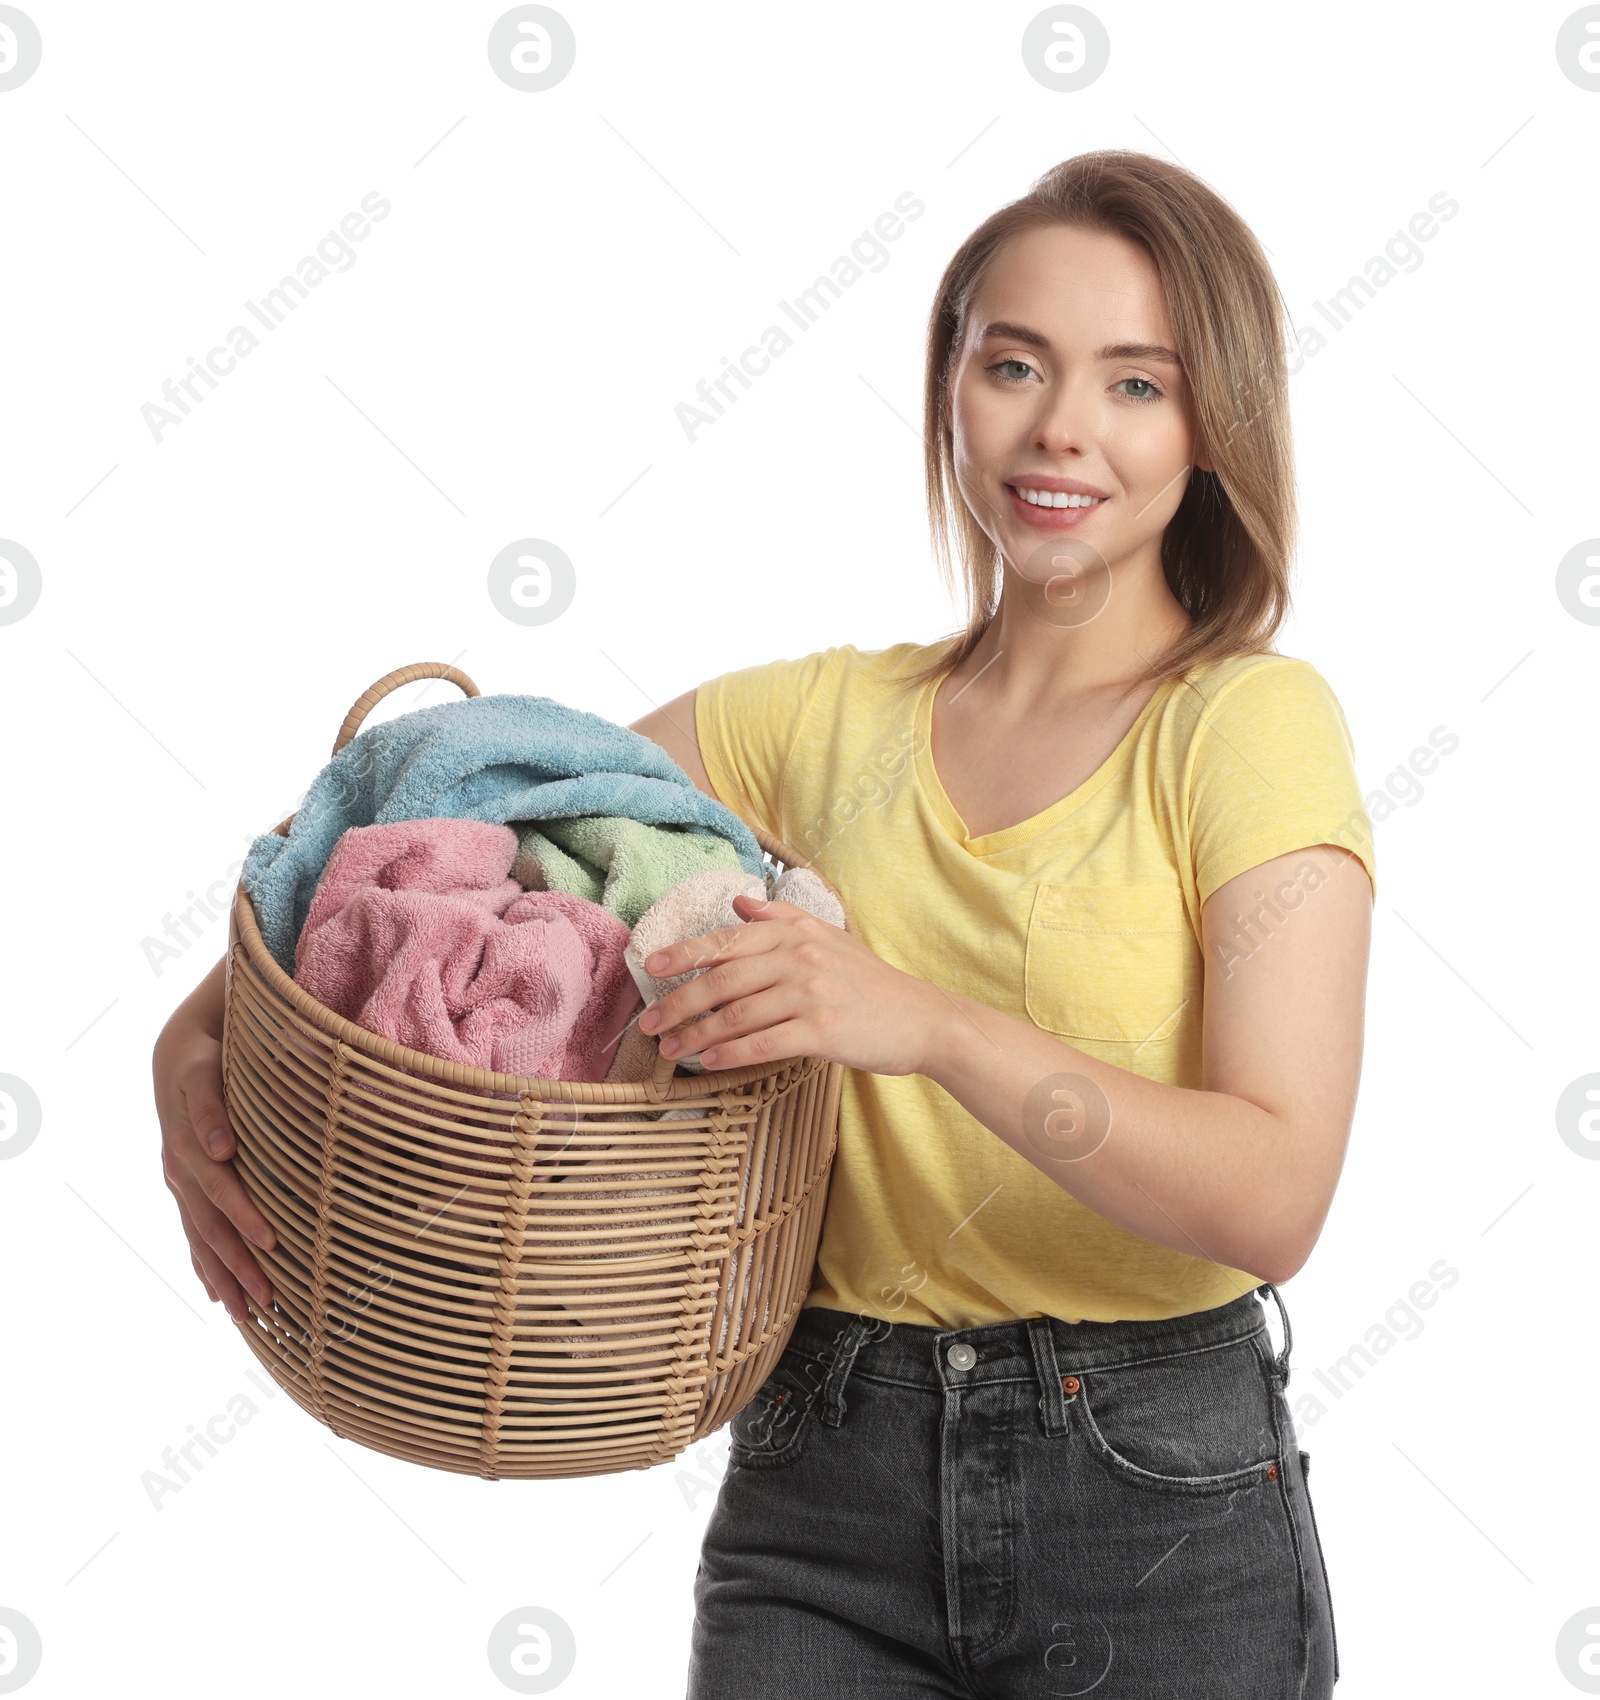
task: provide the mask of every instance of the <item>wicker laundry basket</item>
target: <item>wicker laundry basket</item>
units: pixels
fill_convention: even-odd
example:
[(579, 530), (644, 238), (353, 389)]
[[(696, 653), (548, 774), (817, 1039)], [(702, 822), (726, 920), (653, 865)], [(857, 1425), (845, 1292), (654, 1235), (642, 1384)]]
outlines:
[[(527, 1079), (474, 1069), (404, 1048), (342, 1019), (301, 990), (269, 954), (241, 884), (231, 910), (223, 1044), (224, 1091), (244, 1189), (274, 1227), (275, 1249), (255, 1252), (274, 1289), (270, 1309), (251, 1303), (244, 1337), (276, 1382), (337, 1435), (400, 1458), (485, 1479), (583, 1476), (656, 1465), (722, 1426), (752, 1398), (785, 1347), (811, 1278), (836, 1142), (842, 1067), (815, 1057), (683, 1076), (657, 1052), (652, 1079), (631, 1085)], [(382, 678), (350, 710), (333, 749), (338, 754), (379, 699), (415, 679), (446, 678), (474, 697), (478, 687), (455, 668), (430, 662)], [(805, 864), (780, 841), (755, 833), (771, 865)]]

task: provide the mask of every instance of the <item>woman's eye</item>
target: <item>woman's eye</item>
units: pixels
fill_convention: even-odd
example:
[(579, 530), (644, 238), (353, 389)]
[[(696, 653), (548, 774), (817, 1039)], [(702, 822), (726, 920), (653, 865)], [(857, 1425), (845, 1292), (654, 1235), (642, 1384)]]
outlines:
[(1143, 393), (1127, 393), (1127, 399), (1137, 402), (1150, 402), (1159, 399), (1162, 393), (1153, 381), (1143, 378), (1131, 378), (1120, 381), (1114, 388), (1119, 388), (1123, 385), (1143, 386)]
[[(1024, 375), (1032, 373), (1033, 369), (1028, 363), (1018, 359), (1005, 359), (991, 365), (985, 369), (997, 375), (1005, 382), (1025, 382)], [(1005, 372), (1004, 368), (1019, 368), (1018, 372)]]

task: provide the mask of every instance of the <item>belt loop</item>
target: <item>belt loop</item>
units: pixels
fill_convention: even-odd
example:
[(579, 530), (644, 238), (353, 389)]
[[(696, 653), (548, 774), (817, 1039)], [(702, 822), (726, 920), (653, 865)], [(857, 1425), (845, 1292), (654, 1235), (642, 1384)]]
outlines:
[(1272, 1283), (1262, 1282), (1255, 1292), (1264, 1304), (1263, 1293), (1270, 1293), (1278, 1307), (1284, 1328), (1284, 1343), (1281, 1351), (1274, 1360), (1274, 1371), (1281, 1389), (1287, 1386), (1289, 1377), (1289, 1364), (1292, 1341), (1292, 1333), (1287, 1312), (1277, 1288)]
[(1054, 1438), (1068, 1431), (1062, 1382), (1055, 1350), (1052, 1321), (1048, 1316), (1027, 1318), (1027, 1327), (1041, 1389), (1038, 1403), (1045, 1434)]
[(880, 1319), (857, 1316), (836, 1334), (829, 1352), (830, 1366), (822, 1385), (821, 1421), (829, 1426), (840, 1427), (846, 1408), (843, 1393), (844, 1385), (859, 1349), (869, 1339), (884, 1338), (893, 1325)]

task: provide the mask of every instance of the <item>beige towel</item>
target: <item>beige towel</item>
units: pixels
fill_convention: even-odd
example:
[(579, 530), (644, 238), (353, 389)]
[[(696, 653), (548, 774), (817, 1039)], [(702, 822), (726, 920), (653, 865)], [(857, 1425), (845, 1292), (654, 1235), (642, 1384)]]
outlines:
[[(744, 923), (732, 906), (735, 895), (767, 898), (763, 880), (740, 871), (713, 870), (689, 876), (658, 899), (635, 924), (623, 956), (648, 1006), (704, 970), (698, 967), (660, 980), (644, 971), (644, 961), (657, 950), (718, 929)], [(812, 870), (790, 867), (777, 877), (771, 897), (797, 906), (835, 926), (844, 927), (843, 910), (837, 899)], [(680, 1066), (688, 1073), (703, 1073), (704, 1064), (697, 1054), (680, 1058)]]

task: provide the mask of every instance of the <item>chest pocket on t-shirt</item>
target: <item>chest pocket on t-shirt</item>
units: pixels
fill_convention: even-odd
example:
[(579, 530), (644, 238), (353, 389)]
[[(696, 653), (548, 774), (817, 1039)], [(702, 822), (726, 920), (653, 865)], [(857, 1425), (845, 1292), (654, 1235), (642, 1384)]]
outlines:
[(1202, 960), (1175, 881), (1151, 879), (1100, 885), (1089, 883), (1038, 884), (1030, 913), (1025, 958), (1025, 1008), (1034, 1024), (1059, 1036), (1137, 1045), (1173, 1034), (1178, 1021), (1197, 1015), (1202, 977)]

